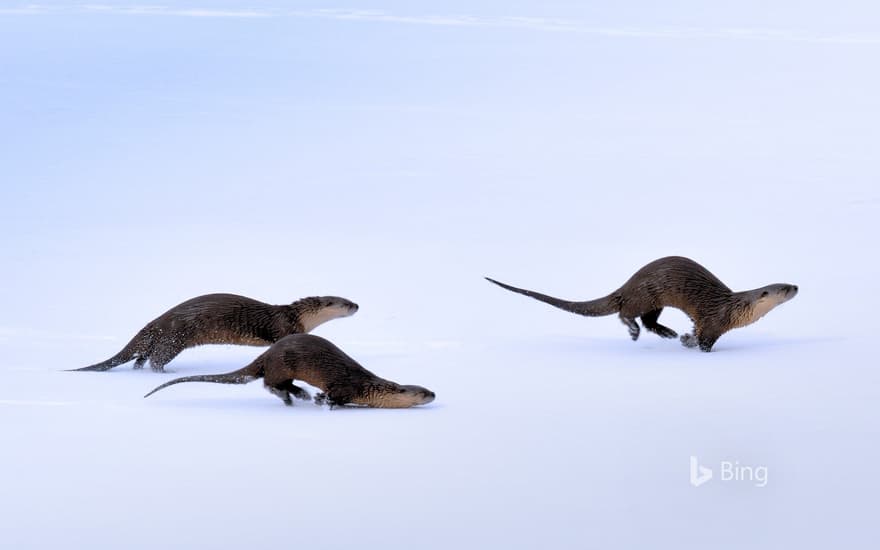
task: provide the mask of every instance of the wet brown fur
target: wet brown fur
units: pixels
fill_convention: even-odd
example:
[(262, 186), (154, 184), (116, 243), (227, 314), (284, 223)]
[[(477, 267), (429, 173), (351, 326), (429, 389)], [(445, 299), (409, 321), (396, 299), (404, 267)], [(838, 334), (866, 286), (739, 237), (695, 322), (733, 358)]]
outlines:
[(146, 397), (168, 386), (184, 382), (207, 382), (233, 384), (244, 384), (263, 377), (265, 387), (288, 405), (293, 405), (291, 396), (306, 400), (310, 399), (308, 392), (293, 383), (297, 379), (324, 391), (315, 400), (328, 403), (331, 407), (353, 404), (381, 408), (405, 408), (428, 403), (434, 399), (434, 393), (420, 386), (405, 386), (379, 377), (367, 370), (329, 341), (318, 336), (306, 334), (296, 334), (284, 337), (244, 368), (225, 374), (188, 376), (166, 382), (145, 395)]
[(347, 299), (333, 296), (304, 298), (287, 305), (271, 305), (247, 297), (230, 294), (210, 294), (190, 299), (172, 308), (142, 328), (121, 351), (106, 361), (74, 370), (79, 371), (104, 371), (135, 359), (134, 368), (139, 369), (149, 360), (152, 370), (161, 372), (167, 364), (185, 349), (206, 344), (232, 344), (256, 346), (268, 346), (289, 334), (308, 332), (326, 320), (351, 315), (358, 310), (358, 306)]
[(658, 323), (658, 318), (664, 307), (673, 307), (684, 311), (694, 323), (694, 333), (683, 335), (680, 341), (687, 347), (699, 346), (702, 351), (709, 351), (720, 336), (730, 330), (751, 324), (778, 305), (794, 297), (798, 291), (798, 286), (787, 284), (775, 284), (748, 291), (734, 292), (700, 264), (687, 258), (674, 256), (656, 260), (639, 269), (623, 286), (603, 298), (587, 301), (567, 301), (528, 290), (521, 289), (487, 278), (490, 281), (508, 290), (526, 295), (567, 311), (587, 316), (602, 316), (616, 313), (628, 328), (633, 341), (638, 338), (640, 331), (636, 318), (641, 318), (644, 328), (666, 338), (677, 338), (675, 331)]

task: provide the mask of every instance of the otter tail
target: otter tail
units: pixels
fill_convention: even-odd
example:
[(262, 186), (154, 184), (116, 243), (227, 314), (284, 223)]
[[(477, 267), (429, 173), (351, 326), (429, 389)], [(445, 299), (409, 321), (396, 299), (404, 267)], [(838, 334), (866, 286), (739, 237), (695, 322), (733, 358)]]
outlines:
[(487, 280), (503, 288), (513, 292), (525, 295), (563, 310), (577, 314), (587, 316), (602, 316), (614, 314), (620, 311), (619, 294), (615, 292), (605, 297), (593, 300), (585, 301), (570, 301), (564, 300), (529, 290), (517, 288), (486, 277)]
[(144, 398), (148, 397), (158, 391), (169, 386), (185, 382), (206, 382), (228, 384), (246, 384), (262, 376), (263, 375), (262, 368), (253, 363), (243, 368), (232, 372), (223, 374), (209, 375), (196, 375), (178, 378), (172, 380), (160, 385), (145, 395)]
[(144, 345), (146, 338), (143, 329), (119, 352), (111, 358), (99, 363), (85, 367), (74, 369), (66, 369), (69, 371), (105, 371), (130, 361), (143, 354), (147, 346)]

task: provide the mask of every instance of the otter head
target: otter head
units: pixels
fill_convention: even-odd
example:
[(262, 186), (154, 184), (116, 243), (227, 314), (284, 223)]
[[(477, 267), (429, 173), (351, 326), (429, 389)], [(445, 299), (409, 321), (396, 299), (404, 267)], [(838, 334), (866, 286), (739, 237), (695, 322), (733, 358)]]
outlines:
[(788, 301), (798, 294), (798, 288), (796, 285), (788, 284), (773, 284), (750, 291), (744, 292), (745, 306), (736, 326), (745, 326), (758, 320), (771, 310), (781, 304)]
[(330, 320), (353, 315), (360, 308), (357, 304), (345, 298), (333, 296), (306, 297), (293, 303), (292, 306), (297, 312), (303, 333), (308, 333), (316, 327)]
[(371, 388), (367, 393), (362, 401), (358, 399), (354, 401), (373, 407), (380, 408), (407, 408), (415, 406), (427, 404), (433, 401), (435, 397), (435, 393), (421, 386), (411, 385), (401, 385), (391, 382)]

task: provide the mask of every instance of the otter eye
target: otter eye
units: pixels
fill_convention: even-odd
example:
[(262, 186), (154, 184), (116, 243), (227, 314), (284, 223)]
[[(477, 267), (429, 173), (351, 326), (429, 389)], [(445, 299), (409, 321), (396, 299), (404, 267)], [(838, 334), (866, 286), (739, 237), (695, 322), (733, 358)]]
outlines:
[(767, 291), (763, 291), (761, 295), (762, 299), (763, 297), (767, 297), (769, 294), (769, 292)]

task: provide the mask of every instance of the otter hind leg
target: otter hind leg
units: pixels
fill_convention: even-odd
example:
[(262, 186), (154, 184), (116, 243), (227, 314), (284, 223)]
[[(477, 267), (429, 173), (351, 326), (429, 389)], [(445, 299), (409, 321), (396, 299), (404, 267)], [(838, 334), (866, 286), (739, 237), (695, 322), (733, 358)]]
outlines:
[(660, 314), (664, 308), (660, 308), (641, 315), (641, 320), (646, 330), (654, 333), (663, 338), (675, 338), (678, 336), (675, 331), (657, 322)]
[(144, 368), (145, 363), (147, 362), (148, 358), (146, 355), (140, 355), (142, 356), (137, 356), (134, 365), (133, 364), (133, 369), (139, 370)]
[(294, 384), (291, 379), (275, 387), (286, 390), (296, 398), (305, 401), (311, 401), (312, 397), (306, 390), (301, 387)]
[(637, 322), (632, 318), (621, 316), (620, 315), (620, 319), (623, 324), (627, 326), (631, 339), (634, 341), (638, 340), (640, 333), (640, 328)]
[(181, 353), (187, 347), (182, 343), (177, 342), (173, 343), (164, 343), (156, 346), (150, 354), (149, 358), (151, 369), (155, 372), (164, 372), (164, 367)]
[(291, 398), (290, 392), (285, 388), (284, 388), (282, 383), (282, 387), (276, 386), (266, 386), (266, 388), (269, 392), (278, 397), (283, 401), (286, 406), (293, 406), (293, 402)]

